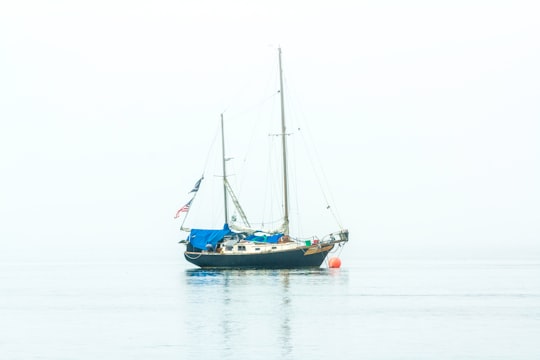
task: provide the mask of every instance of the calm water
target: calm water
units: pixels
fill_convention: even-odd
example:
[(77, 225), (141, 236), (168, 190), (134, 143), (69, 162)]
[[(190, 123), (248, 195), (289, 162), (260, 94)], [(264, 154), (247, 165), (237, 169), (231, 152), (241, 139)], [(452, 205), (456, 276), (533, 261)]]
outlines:
[(337, 269), (286, 271), (212, 271), (190, 270), (181, 261), (177, 263), (157, 264), (0, 264), (0, 359), (315, 359), (540, 359), (540, 263), (528, 262), (360, 262)]

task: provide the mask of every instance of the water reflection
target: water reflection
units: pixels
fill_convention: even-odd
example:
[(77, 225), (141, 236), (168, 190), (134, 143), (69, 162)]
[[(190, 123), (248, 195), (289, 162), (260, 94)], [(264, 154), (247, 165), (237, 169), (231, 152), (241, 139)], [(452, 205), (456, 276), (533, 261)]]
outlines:
[(295, 358), (295, 344), (302, 344), (306, 325), (301, 319), (305, 316), (312, 316), (311, 308), (321, 294), (327, 294), (328, 286), (347, 282), (347, 272), (340, 269), (311, 269), (273, 270), (251, 269), (247, 270), (235, 269), (222, 270), (216, 269), (188, 269), (184, 274), (186, 299), (185, 312), (186, 326), (191, 329), (188, 341), (192, 343), (200, 343), (201, 347), (212, 354), (218, 353), (221, 359), (256, 358), (271, 358), (280, 357), (284, 359)]
[(187, 269), (186, 272), (186, 278), (188, 285), (201, 285), (218, 284), (222, 282), (222, 271), (216, 270), (194, 269)]
[(222, 346), (224, 351), (226, 355), (225, 358), (232, 356), (232, 343), (233, 339), (231, 337), (233, 333), (232, 327), (233, 315), (231, 311), (231, 301), (229, 281), (229, 274), (225, 273), (224, 276), (222, 289), (223, 291), (223, 301), (222, 318), (220, 323), (223, 335), (223, 342)]
[(300, 283), (309, 279), (306, 277), (334, 277), (343, 280), (347, 280), (347, 272), (343, 269), (311, 268), (305, 269), (189, 269), (185, 270), (185, 279), (187, 284), (191, 286), (205, 285), (203, 286), (223, 284), (226, 278), (231, 281), (230, 285), (239, 285), (251, 282), (255, 279), (260, 278), (276, 277), (287, 278), (286, 285), (287, 289), (289, 285), (288, 277), (298, 278)]
[(284, 270), (280, 273), (281, 277), (282, 290), (281, 315), (281, 324), (280, 341), (283, 345), (282, 350), (282, 355), (285, 359), (289, 358), (292, 352), (291, 333), (290, 321), (291, 303), (291, 299), (289, 289), (290, 285), (289, 274), (289, 270)]

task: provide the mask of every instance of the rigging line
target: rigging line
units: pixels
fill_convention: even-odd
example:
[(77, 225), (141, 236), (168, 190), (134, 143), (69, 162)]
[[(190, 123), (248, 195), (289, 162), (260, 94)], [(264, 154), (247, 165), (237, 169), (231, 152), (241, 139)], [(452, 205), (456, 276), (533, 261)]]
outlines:
[[(202, 178), (204, 178), (212, 150), (215, 145), (217, 137), (219, 132), (219, 128), (218, 127), (215, 131), (213, 139), (211, 140), (210, 144), (205, 161), (203, 166), (201, 179)], [(190, 209), (193, 205), (194, 201), (198, 193), (198, 191), (197, 190), (190, 201)], [(189, 209), (184, 217), (183, 221), (182, 222), (181, 227), (182, 229), (189, 215)]]
[[(247, 143), (238, 173), (244, 173), (248, 164), (248, 154), (252, 153), (253, 144), (255, 143), (255, 135), (257, 131), (257, 128), (261, 123), (260, 119), (262, 110), (259, 110), (256, 115), (257, 120), (251, 121), (252, 125), (251, 131), (249, 136), (249, 140)], [(234, 182), (237, 187), (237, 195), (239, 199), (242, 197), (242, 192), (244, 188), (244, 182), (251, 178), (247, 176), (239, 176), (240, 180)], [(256, 108), (256, 107), (260, 109), (262, 106), (270, 100), (275, 99), (277, 93), (275, 93), (270, 96), (268, 96), (261, 101), (256, 105), (249, 108), (250, 109)], [(244, 113), (239, 114), (235, 116), (228, 117), (228, 120), (236, 120), (247, 113), (247, 109)]]
[[(274, 157), (275, 153), (274, 149), (276, 148), (276, 138), (270, 135), (267, 140), (267, 145), (268, 143), (266, 154), (267, 159), (266, 162), (266, 173), (265, 180), (266, 178), (265, 189), (265, 196), (262, 211), (263, 209), (263, 221), (269, 222), (265, 219), (274, 217), (276, 212), (275, 207), (276, 205), (274, 200), (278, 197), (275, 196), (276, 192), (275, 187), (276, 183), (274, 175), (278, 173), (275, 169)], [(280, 218), (281, 219), (277, 221), (282, 221), (284, 219), (279, 214)], [(275, 220), (270, 220), (270, 223), (275, 223)], [(277, 213), (281, 214), (281, 210), (278, 210)]]
[[(255, 136), (257, 129), (262, 123), (261, 118), (262, 120), (263, 107), (267, 102), (271, 101), (274, 103), (270, 107), (270, 114), (272, 119), (275, 112), (275, 106), (276, 98), (279, 93), (279, 91), (272, 90), (271, 95), (265, 97), (255, 105), (248, 108), (250, 111), (255, 108), (258, 109), (255, 116), (256, 119), (251, 121), (252, 125), (249, 140), (243, 159), (242, 166), (240, 171), (244, 171), (247, 165), (247, 156), (252, 152)], [(266, 77), (265, 85), (263, 94), (270, 92), (270, 89), (276, 89), (277, 78), (274, 67), (268, 67)], [(244, 177), (240, 185), (240, 194), (243, 187), (243, 184), (247, 177)], [(247, 109), (241, 114), (242, 115), (247, 113)]]
[[(302, 133), (301, 135), (305, 145), (312, 168), (317, 178), (318, 183), (325, 200), (328, 209), (330, 209), (333, 216), (339, 227), (342, 228), (339, 214), (330, 205), (330, 203), (335, 204), (329, 184), (327, 177), (321, 165), (320, 157), (317, 151), (316, 147), (309, 147), (305, 138)], [(314, 144), (310, 129), (308, 125), (309, 123), (302, 112), (299, 112), (300, 116), (297, 117), (304, 120), (302, 125), (306, 128), (312, 144)], [(320, 166), (317, 168), (313, 159), (311, 156), (311, 148), (313, 148), (312, 152), (314, 152)], [(293, 86), (289, 86), (289, 92), (296, 93)], [(320, 174), (323, 178), (324, 182), (324, 185), (319, 176)], [(298, 98), (296, 95), (294, 99)], [(293, 103), (296, 101), (292, 101)]]
[[(275, 104), (275, 99), (278, 93), (280, 92), (276, 92), (262, 101), (258, 106), (259, 110), (256, 115), (256, 120), (252, 122), (252, 126), (248, 144), (246, 149), (244, 153), (242, 164), (240, 171), (244, 172), (248, 162), (248, 154), (252, 154), (253, 145), (255, 141), (255, 134), (258, 128), (262, 121), (261, 122), (262, 115), (261, 117), (262, 108), (261, 110), (262, 105), (272, 99)], [(274, 107), (275, 106), (271, 106), (271, 115), (275, 114)], [(240, 184), (243, 189), (243, 182), (246, 179), (245, 176), (241, 184)], [(273, 116), (270, 117), (273, 118)]]
[[(281, 222), (282, 220), (282, 218), (277, 218), (279, 219), (269, 220), (271, 221), (266, 221), (265, 224), (277, 224)], [(259, 223), (258, 224), (257, 222), (252, 224), (256, 225), (262, 225), (265, 223)]]
[[(262, 208), (262, 218), (263, 224), (265, 223), (265, 219), (266, 213), (265, 215), (267, 200), (272, 197), (269, 195), (270, 175), (270, 166), (271, 160), (270, 162), (269, 151), (267, 154), (267, 164), (266, 168), (265, 181), (264, 194)], [(270, 214), (272, 213), (270, 210)]]
[[(316, 178), (325, 201), (327, 206), (327, 209), (329, 209), (336, 222), (341, 229), (343, 228), (343, 227), (336, 212), (334, 212), (333, 208), (330, 204), (330, 202), (327, 196), (327, 195), (316, 168), (312, 157), (308, 151), (308, 158), (315, 174)], [(303, 135), (301, 131), (300, 133), (307, 149), (307, 144)], [(323, 178), (324, 176), (324, 171), (320, 170), (322, 174)]]
[[(233, 113), (230, 117), (229, 115), (228, 120), (235, 120), (244, 116), (248, 113), (253, 111), (254, 109), (258, 109), (268, 102), (268, 101), (272, 99), (277, 95), (279, 94), (279, 90), (278, 92), (271, 93), (273, 94), (267, 96), (261, 100), (257, 103), (253, 105), (245, 107), (235, 114)], [(231, 107), (229, 106), (222, 112), (224, 113)]]
[[(263, 105), (264, 105), (271, 100), (274, 100), (279, 93), (279, 91), (273, 91), (271, 94), (266, 96), (261, 100), (253, 105), (246, 107), (242, 110), (242, 109), (236, 114), (234, 114), (227, 119), (235, 121), (240, 118), (245, 116), (246, 114), (254, 112), (254, 109), (259, 109), (256, 113), (256, 121), (251, 120), (252, 125), (250, 139), (245, 153), (248, 154), (252, 148), (254, 135), (256, 131), (257, 127), (260, 123), (261, 114)], [(270, 87), (268, 84), (271, 77), (268, 76), (267, 84), (264, 93), (268, 93)], [(246, 160), (246, 154), (244, 157), (244, 164)], [(228, 110), (229, 106), (226, 110)]]
[(185, 223), (187, 218), (188, 218), (189, 213), (192, 205), (197, 195), (198, 191), (196, 191), (192, 198), (189, 202), (189, 207), (183, 220), (181, 224), (180, 229), (183, 229)]
[[(334, 204), (328, 181), (321, 165), (320, 157), (315, 146), (310, 147), (307, 142), (302, 133), (301, 133), (305, 148), (313, 171), (317, 179), (320, 190), (322, 193), (327, 207), (331, 212), (334, 219), (340, 228), (343, 228), (340, 221), (339, 216), (330, 205), (330, 203)], [(295, 111), (294, 112), (298, 114), (295, 118), (304, 120), (298, 124), (306, 127), (311, 138), (311, 144), (314, 144), (313, 138), (305, 116), (301, 111), (297, 110), (294, 106), (298, 101), (299, 96), (292, 96), (289, 100), (289, 105), (294, 105), (288, 107)], [(286, 82), (290, 93), (296, 94), (294, 87), (288, 80), (288, 75), (285, 80)], [(312, 147), (314, 151), (320, 167), (315, 166), (315, 162), (311, 155)], [(320, 174), (325, 181), (321, 183)], [(300, 127), (298, 127), (299, 131)]]
[(202, 256), (202, 252), (196, 257), (191, 257), (186, 251), (185, 256), (193, 260), (195, 260), (201, 257)]
[[(291, 166), (293, 170), (292, 182), (293, 182), (295, 206), (296, 222), (297, 233), (301, 235), (303, 225), (301, 222), (302, 217), (300, 215), (300, 210), (301, 212), (299, 199), (298, 176), (298, 166)], [(289, 149), (291, 149), (292, 155), (292, 160), (298, 159), (297, 152), (297, 146), (294, 135), (291, 138), (292, 141), (289, 142), (290, 146)], [(295, 161), (291, 161), (291, 165), (295, 165), (296, 163)]]
[[(257, 119), (256, 121), (251, 121), (252, 125), (251, 133), (249, 137), (249, 141), (243, 159), (242, 164), (240, 168), (240, 173), (243, 173), (245, 171), (247, 160), (247, 156), (251, 151), (254, 141), (254, 135), (258, 126), (260, 122), (261, 114), (261, 109), (265, 104), (271, 100), (275, 99), (279, 92), (273, 92), (272, 94), (265, 97), (257, 103), (253, 105), (246, 107), (235, 115), (234, 113), (228, 117), (227, 121), (235, 121), (244, 116), (250, 112), (253, 112), (253, 109), (259, 109), (256, 115)], [(241, 198), (244, 182), (249, 177), (245, 176), (240, 178), (240, 183), (238, 186), (237, 196)], [(268, 93), (269, 85), (272, 76), (267, 75), (266, 87), (264, 93)], [(230, 105), (225, 108), (223, 113), (229, 109)], [(240, 90), (236, 96), (237, 98), (240, 92)], [(235, 186), (237, 183), (235, 181)]]
[[(280, 95), (279, 91), (273, 90), (270, 95), (266, 96), (260, 101), (253, 106), (247, 108), (235, 117), (233, 115), (233, 120), (245, 115), (249, 111), (256, 114), (251, 122), (251, 131), (244, 154), (240, 169), (240, 173), (245, 173), (249, 165), (255, 160), (253, 155), (249, 160), (248, 156), (253, 154), (254, 146), (256, 143), (256, 139), (255, 135), (262, 125), (266, 124), (268, 127), (268, 117), (270, 114), (270, 120), (274, 118), (276, 108), (275, 105), (278, 95)], [(278, 88), (276, 85), (277, 81), (276, 70), (273, 66), (267, 68), (266, 74), (267, 73), (264, 90), (263, 94), (268, 94), (270, 89), (274, 89)], [(267, 215), (266, 212), (269, 196), (269, 188), (268, 183), (271, 179), (268, 175), (266, 178), (265, 195), (261, 214), (263, 222)], [(240, 184), (238, 192), (240, 198), (245, 187), (245, 182), (253, 177), (244, 176), (239, 179)], [(270, 111), (265, 113), (265, 110), (270, 106)], [(272, 209), (270, 209), (270, 215), (272, 215)], [(267, 172), (271, 170), (268, 167)]]
[(278, 150), (281, 149), (281, 143), (277, 136), (270, 136), (272, 146), (268, 148), (269, 154), (271, 172), (269, 178), (271, 182), (269, 188), (271, 192), (271, 216), (280, 216), (283, 225), (284, 215), (284, 206), (285, 206), (282, 195), (283, 184), (282, 172), (282, 164), (278, 156)]
[[(254, 151), (253, 147), (257, 140), (255, 134), (259, 132), (256, 130), (266, 123), (268, 128), (268, 123), (273, 122), (276, 107), (271, 105), (269, 114), (262, 109), (262, 105), (263, 105), (271, 100), (275, 106), (276, 98), (279, 92), (275, 92), (274, 94), (268, 97), (259, 103), (260, 108), (256, 116), (256, 120), (252, 121), (253, 125), (249, 139), (248, 145), (244, 154), (242, 163), (240, 169), (240, 173), (245, 173), (250, 163), (257, 162), (253, 155)], [(271, 175), (273, 174), (271, 165), (272, 165), (271, 159), (273, 152), (271, 150), (273, 143), (273, 138), (266, 148), (266, 153), (268, 166), (266, 166), (265, 187), (265, 195), (262, 207), (261, 218), (264, 222), (265, 217), (267, 216), (266, 211), (268, 203), (268, 199), (272, 199), (273, 189), (270, 188), (269, 184), (271, 184), (272, 179)], [(239, 199), (242, 195), (242, 193), (245, 188), (245, 182), (254, 178), (249, 176), (241, 176), (239, 180), (240, 183), (238, 193)], [(272, 203), (270, 203), (270, 216), (272, 216)], [(260, 206), (257, 210), (261, 210)]]
[(206, 171), (210, 157), (211, 153), (212, 155), (213, 147), (215, 146), (216, 140), (220, 131), (219, 127), (217, 128), (216, 129), (214, 135), (210, 143), (210, 144), (206, 157), (203, 167), (203, 176)]
[[(242, 93), (246, 93), (250, 90), (255, 88), (260, 89), (256, 84), (261, 82), (257, 81), (258, 77), (252, 76), (247, 80), (245, 81), (243, 85), (240, 86), (239, 90), (236, 91), (235, 95), (230, 98), (229, 105), (227, 105), (223, 111), (224, 112), (230, 109), (232, 104), (236, 103)], [(259, 75), (262, 71), (266, 73), (266, 87), (264, 88), (265, 92), (269, 89), (269, 84), (275, 76), (267, 69), (270, 67), (265, 66), (263, 70), (258, 68), (255, 70)], [(255, 107), (253, 106), (245, 108), (244, 112), (248, 111), (248, 109)], [(234, 115), (231, 119), (235, 119)], [(263, 102), (267, 100), (266, 97)], [(254, 106), (261, 106), (259, 104)]]

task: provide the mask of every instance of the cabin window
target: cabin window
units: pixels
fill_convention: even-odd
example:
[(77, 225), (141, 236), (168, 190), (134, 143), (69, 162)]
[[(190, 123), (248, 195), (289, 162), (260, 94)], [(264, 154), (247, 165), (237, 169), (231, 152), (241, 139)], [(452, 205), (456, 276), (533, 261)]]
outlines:
[(245, 251), (246, 249), (246, 247), (242, 245), (239, 245), (238, 248), (239, 251)]
[(255, 248), (256, 251), (260, 250), (260, 248)]
[(277, 249), (277, 247), (276, 246), (272, 246), (272, 249)]

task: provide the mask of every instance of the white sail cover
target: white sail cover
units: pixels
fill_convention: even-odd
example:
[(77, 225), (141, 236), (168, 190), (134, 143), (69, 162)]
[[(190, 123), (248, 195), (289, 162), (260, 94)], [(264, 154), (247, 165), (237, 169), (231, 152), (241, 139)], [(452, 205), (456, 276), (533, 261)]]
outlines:
[(253, 228), (244, 226), (234, 223), (233, 223), (229, 225), (230, 229), (235, 232), (244, 232), (249, 234), (253, 234), (257, 232), (269, 234), (273, 234), (284, 233), (286, 228), (285, 224), (280, 225), (279, 227), (275, 229), (270, 230), (272, 229)]

